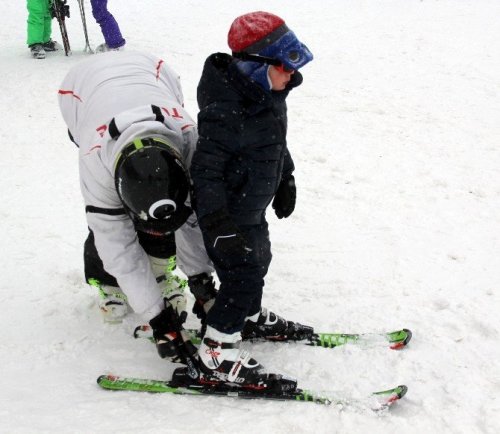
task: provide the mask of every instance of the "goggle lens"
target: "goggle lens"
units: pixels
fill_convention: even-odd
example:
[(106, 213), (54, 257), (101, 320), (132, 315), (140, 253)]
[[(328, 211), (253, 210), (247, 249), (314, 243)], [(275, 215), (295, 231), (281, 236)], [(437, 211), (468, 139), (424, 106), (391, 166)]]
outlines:
[(276, 66), (276, 68), (279, 72), (286, 73), (290, 73), (294, 72), (294, 69), (292, 68), (287, 67), (282, 63), (278, 66)]
[(294, 50), (295, 51), (290, 51), (288, 54), (288, 59), (291, 61), (289, 62), (296, 63), (300, 61), (301, 56), (299, 52)]

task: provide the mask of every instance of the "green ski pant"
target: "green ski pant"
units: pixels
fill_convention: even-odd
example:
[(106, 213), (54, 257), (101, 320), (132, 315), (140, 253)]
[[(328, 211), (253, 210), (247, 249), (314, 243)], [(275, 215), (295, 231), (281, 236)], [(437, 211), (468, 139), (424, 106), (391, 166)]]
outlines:
[(27, 22), (27, 44), (30, 45), (37, 43), (46, 43), (51, 39), (52, 23), (52, 19), (50, 9), (50, 0), (27, 0), (28, 17)]

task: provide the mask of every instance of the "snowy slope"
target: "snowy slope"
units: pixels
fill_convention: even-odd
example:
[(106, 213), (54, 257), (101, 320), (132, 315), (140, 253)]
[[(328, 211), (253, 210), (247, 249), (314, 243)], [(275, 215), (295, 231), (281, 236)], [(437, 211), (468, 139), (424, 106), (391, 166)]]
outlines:
[[(139, 320), (133, 315), (120, 325), (104, 325), (96, 308), (96, 295), (83, 283), (82, 246), (87, 231), (78, 184), (76, 148), (68, 141), (56, 98), (57, 87), (68, 69), (86, 56), (76, 0), (69, 0), (73, 12), (68, 27), (74, 54), (69, 59), (58, 53), (42, 61), (30, 59), (25, 44), (25, 1), (4, 2), (0, 19), (1, 196), (0, 367), (0, 433), (258, 433), (500, 433), (500, 299), (500, 25), (499, 0), (436, 0), (236, 1), (226, 0), (169, 2), (154, 0), (109, 2), (131, 49), (145, 49), (161, 56), (181, 74), (188, 111), (196, 115), (196, 86), (205, 57), (214, 51), (226, 51), (226, 32), (234, 16), (261, 8), (281, 15), (315, 54), (315, 61), (304, 68), (305, 83), (289, 96), (289, 143), (297, 166), (298, 202), (295, 214), (284, 222), (270, 216), (274, 258), (265, 289), (265, 305), (283, 315), (321, 329), (355, 332), (411, 328), (415, 336), (409, 348), (401, 352), (345, 347), (332, 351), (288, 345), (254, 344), (255, 357), (265, 365), (299, 377), (301, 387), (366, 392), (403, 383), (410, 387), (407, 397), (386, 414), (290, 403), (271, 403), (104, 392), (94, 382), (100, 373), (167, 378), (174, 367), (158, 358), (152, 344), (134, 341), (129, 335)], [(103, 40), (87, 4), (89, 34), (94, 47)], [(61, 41), (55, 21), (53, 36)]]

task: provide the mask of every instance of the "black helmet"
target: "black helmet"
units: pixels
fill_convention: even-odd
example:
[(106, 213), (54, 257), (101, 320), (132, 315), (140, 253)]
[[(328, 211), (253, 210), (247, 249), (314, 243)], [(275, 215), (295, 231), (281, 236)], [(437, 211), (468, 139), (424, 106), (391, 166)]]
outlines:
[(136, 229), (153, 234), (161, 234), (177, 230), (185, 222), (192, 210), (184, 205), (189, 191), (189, 177), (178, 153), (165, 139), (155, 138), (144, 138), (135, 140), (124, 147), (115, 164), (115, 186), (122, 203), (136, 225)]

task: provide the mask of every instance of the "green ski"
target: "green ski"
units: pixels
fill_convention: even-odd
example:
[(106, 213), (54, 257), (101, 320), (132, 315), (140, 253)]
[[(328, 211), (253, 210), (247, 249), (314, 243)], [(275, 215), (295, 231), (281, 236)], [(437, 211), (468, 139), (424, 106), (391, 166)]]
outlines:
[[(393, 332), (377, 333), (345, 334), (347, 333), (315, 333), (311, 327), (311, 332), (306, 335), (303, 334), (296, 337), (293, 335), (262, 338), (249, 338), (249, 340), (259, 342), (269, 341), (276, 342), (295, 342), (299, 344), (329, 348), (335, 348), (342, 345), (351, 344), (368, 347), (379, 346), (388, 346), (392, 349), (402, 349), (408, 344), (412, 337), (412, 332), (408, 329), (401, 329)], [(148, 325), (137, 326), (134, 332), (134, 337), (147, 339), (154, 341), (151, 327)], [(190, 337), (191, 342), (196, 345), (201, 344), (201, 337), (198, 330), (194, 329), (187, 329), (186, 331)]]
[(180, 386), (171, 381), (125, 377), (110, 375), (100, 375), (97, 380), (98, 385), (104, 389), (113, 390), (158, 393), (165, 393), (178, 395), (217, 396), (232, 398), (289, 401), (308, 402), (326, 405), (355, 406), (368, 407), (376, 411), (387, 408), (400, 399), (407, 393), (407, 387), (403, 385), (390, 389), (376, 392), (364, 398), (352, 398), (339, 393), (332, 392), (323, 394), (308, 390), (296, 389), (292, 391), (275, 392), (271, 391), (260, 391), (253, 389), (247, 389), (233, 385), (223, 384), (218, 385), (194, 383)]

